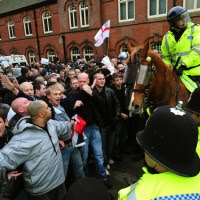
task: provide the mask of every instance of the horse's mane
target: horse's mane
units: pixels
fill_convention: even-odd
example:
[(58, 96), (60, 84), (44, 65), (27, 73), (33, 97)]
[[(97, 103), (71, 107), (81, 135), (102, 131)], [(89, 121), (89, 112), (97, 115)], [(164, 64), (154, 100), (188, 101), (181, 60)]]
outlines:
[(165, 72), (166, 73), (172, 73), (172, 69), (165, 63), (161, 57), (162, 56), (151, 49), (149, 49), (148, 52), (148, 56), (151, 57), (152, 61), (154, 64), (154, 66), (158, 69), (156, 70), (161, 70)]

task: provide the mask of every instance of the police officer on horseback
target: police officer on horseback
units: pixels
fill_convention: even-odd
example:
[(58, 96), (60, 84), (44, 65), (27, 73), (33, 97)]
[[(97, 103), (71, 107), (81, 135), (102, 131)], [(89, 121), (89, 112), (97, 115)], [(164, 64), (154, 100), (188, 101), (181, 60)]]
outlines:
[(190, 17), (186, 9), (180, 6), (176, 6), (171, 9), (168, 14), (167, 19), (170, 25), (170, 30), (166, 34), (163, 39), (161, 49), (163, 58), (166, 64), (167, 64), (171, 67), (173, 67), (176, 73), (180, 78), (190, 92), (193, 92), (196, 87), (198, 86), (198, 82), (200, 82), (200, 26), (191, 22)]

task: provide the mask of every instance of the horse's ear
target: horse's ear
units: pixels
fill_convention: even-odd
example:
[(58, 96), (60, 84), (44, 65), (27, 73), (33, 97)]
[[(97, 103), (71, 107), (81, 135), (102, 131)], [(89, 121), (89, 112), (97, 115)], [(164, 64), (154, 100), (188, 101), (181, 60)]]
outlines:
[(132, 51), (133, 47), (129, 42), (127, 45), (128, 53), (131, 54), (133, 50)]
[(140, 59), (146, 59), (147, 55), (148, 55), (149, 45), (149, 40), (147, 40), (144, 44), (140, 55)]

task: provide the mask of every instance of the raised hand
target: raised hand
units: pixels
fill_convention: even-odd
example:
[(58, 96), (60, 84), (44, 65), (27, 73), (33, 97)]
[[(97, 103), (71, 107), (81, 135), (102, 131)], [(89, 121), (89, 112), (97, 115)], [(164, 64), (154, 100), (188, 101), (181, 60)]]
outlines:
[(11, 171), (13, 172), (9, 172), (7, 175), (9, 181), (13, 176), (16, 180), (16, 178), (22, 174), (23, 173), (21, 173), (17, 171)]

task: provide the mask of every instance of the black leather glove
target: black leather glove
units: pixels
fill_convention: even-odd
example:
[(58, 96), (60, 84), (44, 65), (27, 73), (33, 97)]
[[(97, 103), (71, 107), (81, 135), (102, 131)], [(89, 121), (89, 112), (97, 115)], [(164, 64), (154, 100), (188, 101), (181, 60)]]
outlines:
[(175, 72), (177, 76), (181, 76), (183, 71), (183, 69), (176, 69)]
[(177, 76), (181, 76), (183, 72), (186, 68), (186, 66), (185, 65), (181, 65), (178, 69), (175, 69), (175, 72)]

